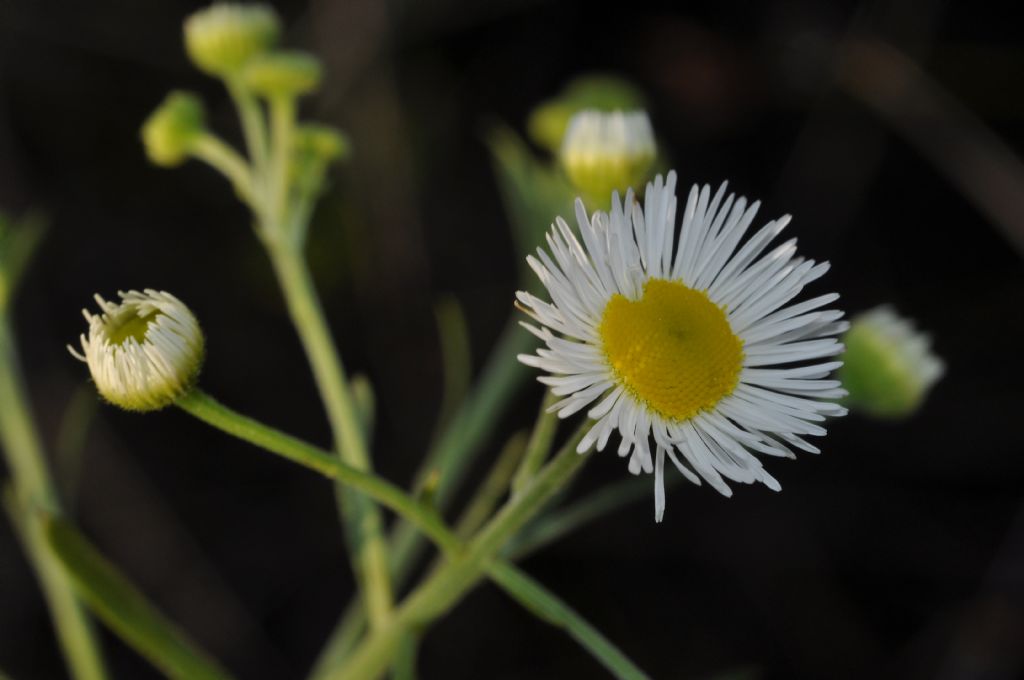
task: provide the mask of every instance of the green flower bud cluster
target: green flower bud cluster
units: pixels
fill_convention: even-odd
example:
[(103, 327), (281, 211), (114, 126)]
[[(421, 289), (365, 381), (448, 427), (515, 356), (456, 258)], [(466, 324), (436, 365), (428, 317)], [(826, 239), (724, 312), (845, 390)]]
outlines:
[(254, 211), (257, 230), (271, 241), (300, 245), (305, 233), (299, 223), (307, 220), (330, 164), (348, 156), (349, 141), (339, 132), (328, 127), (298, 124), (296, 99), (316, 91), (322, 80), (322, 65), (316, 57), (306, 52), (276, 48), (282, 31), (280, 19), (269, 5), (218, 3), (194, 13), (184, 23), (184, 41), (187, 54), (199, 69), (222, 80), (238, 110), (246, 145), (246, 154), (239, 152), (206, 127), (202, 101), (194, 94), (178, 91), (170, 93), (145, 122), (140, 133), (148, 158), (159, 167), (174, 167), (193, 157), (206, 162), (230, 180), (239, 197)]

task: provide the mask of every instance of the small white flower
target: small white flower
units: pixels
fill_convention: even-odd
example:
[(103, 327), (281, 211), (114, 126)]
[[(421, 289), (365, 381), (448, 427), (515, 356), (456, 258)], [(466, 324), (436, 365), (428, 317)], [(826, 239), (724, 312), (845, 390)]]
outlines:
[(577, 188), (589, 195), (606, 201), (614, 190), (624, 191), (630, 187), (640, 185), (649, 178), (648, 173), (656, 155), (654, 135), (647, 113), (643, 111), (621, 112), (603, 112), (596, 110), (584, 110), (575, 114), (569, 121), (560, 152), (560, 159), (568, 177)]
[(660, 522), (664, 509), (664, 467), (666, 456), (685, 477), (699, 485), (702, 479), (726, 496), (732, 495), (724, 479), (781, 488), (754, 453), (793, 458), (793, 448), (815, 453), (820, 451), (803, 437), (825, 435), (821, 421), (847, 412), (831, 400), (845, 396), (839, 381), (827, 378), (842, 362), (820, 360), (842, 353), (843, 345), (834, 337), (848, 328), (841, 311), (820, 309), (839, 298), (834, 292), (790, 305), (805, 285), (821, 277), (830, 266), (796, 257), (795, 238), (761, 255), (790, 220), (789, 215), (770, 222), (740, 244), (760, 205), (725, 193), (725, 184), (712, 196), (709, 186), (691, 188), (681, 226), (676, 228), (675, 172), (647, 184), (643, 207), (629, 191), (623, 204), (615, 194), (610, 214), (598, 211), (589, 219), (580, 200), (575, 205), (581, 240), (560, 217), (547, 237), (550, 254), (541, 248), (527, 261), (550, 293), (552, 303), (520, 291), (516, 299), (540, 325), (523, 324), (547, 345), (518, 359), (549, 374), (538, 378), (563, 399), (551, 408), (563, 419), (590, 405), (589, 417), (595, 421), (577, 449), (604, 448), (615, 430), (621, 435), (618, 455), (629, 458), (629, 472), (655, 474), (655, 518)]
[(915, 330), (913, 322), (900, 316), (890, 305), (882, 305), (856, 316), (844, 338), (846, 349), (843, 356), (844, 364), (840, 376), (849, 392), (849, 404), (856, 410), (881, 418), (899, 418), (909, 415), (919, 407), (931, 388), (945, 373), (945, 363), (931, 351), (931, 340), (928, 335)]
[(147, 289), (141, 293), (137, 291), (118, 292), (121, 304), (109, 302), (96, 294), (95, 299), (101, 311), (98, 315), (83, 309), (83, 314), (89, 325), (88, 338), (84, 333), (80, 338), (82, 353), (68, 346), (73, 356), (87, 363), (100, 395), (111, 403), (131, 411), (152, 411), (168, 406), (190, 389), (198, 375), (204, 355), (204, 339), (197, 320), (182, 302), (169, 293)]

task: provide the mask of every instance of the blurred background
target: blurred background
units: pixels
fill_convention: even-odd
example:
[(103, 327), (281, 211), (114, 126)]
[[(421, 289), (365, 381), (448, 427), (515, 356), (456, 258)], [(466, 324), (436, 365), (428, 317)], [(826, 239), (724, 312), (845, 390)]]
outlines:
[[(434, 308), (447, 295), (463, 305), (478, 368), (512, 310), (519, 261), (483, 134), (501, 121), (522, 133), (530, 110), (578, 75), (598, 70), (629, 78), (645, 93), (660, 144), (683, 183), (730, 181), (734, 190), (764, 201), (761, 218), (792, 212), (803, 255), (833, 262), (833, 271), (812, 292), (839, 291), (849, 313), (889, 301), (932, 333), (949, 370), (921, 411), (905, 423), (880, 423), (852, 416), (832, 424), (821, 455), (769, 462), (784, 491), (742, 486), (729, 501), (709, 489), (680, 484), (671, 489), (665, 522), (656, 526), (649, 495), (527, 559), (525, 568), (576, 608), (655, 678), (1018, 677), (1024, 672), (1024, 379), (1019, 347), (1024, 330), (1024, 172), (1016, 155), (1024, 146), (1024, 46), (1017, 17), (988, 4), (935, 1), (633, 3), (608, 12), (585, 2), (324, 0), (275, 4), (289, 28), (283, 43), (313, 51), (326, 62), (325, 84), (303, 112), (348, 131), (355, 149), (317, 213), (310, 248), (316, 278), (346, 363), (373, 381), (378, 401), (374, 464), (385, 477), (406, 486), (433, 434), (442, 381)], [(88, 535), (170, 615), (242, 678), (301, 678), (307, 672), (353, 589), (330, 486), (320, 478), (214, 431), (174, 410), (139, 417), (99, 404), (83, 367), (63, 347), (86, 328), (79, 313), (94, 293), (146, 287), (170, 290), (190, 305), (206, 329), (209, 353), (201, 384), (228, 405), (323, 445), (330, 439), (310, 373), (246, 211), (219, 175), (195, 162), (171, 172), (148, 164), (138, 139), (138, 126), (171, 87), (200, 91), (213, 126), (236, 143), (240, 136), (227, 95), (187, 63), (179, 26), (198, 3), (102, 1), (87, 3), (0, 0), (0, 207), (16, 214), (35, 208), (49, 216), (50, 230), (16, 301), (14, 317), (36, 414), (71, 506)], [(485, 584), (427, 635), (419, 661), (423, 678), (603, 678), (603, 670), (576, 645)], [(0, 666), (17, 678), (65, 678), (39, 591), (9, 525), (0, 524)], [(541, 386), (526, 379), (481, 459), (476, 480), (510, 433), (533, 422)], [(108, 633), (103, 635), (116, 678), (150, 678), (156, 672)], [(623, 479), (625, 464), (610, 453), (593, 459), (573, 493)]]

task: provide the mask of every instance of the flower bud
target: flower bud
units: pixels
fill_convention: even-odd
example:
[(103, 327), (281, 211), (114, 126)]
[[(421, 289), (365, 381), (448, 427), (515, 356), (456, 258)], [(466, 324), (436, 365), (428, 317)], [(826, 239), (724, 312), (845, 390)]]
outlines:
[(932, 353), (930, 337), (915, 330), (911, 321), (901, 317), (889, 305), (883, 305), (856, 316), (843, 340), (846, 350), (842, 357), (844, 364), (838, 375), (849, 394), (848, 399), (851, 408), (879, 418), (897, 419), (910, 415), (921, 405), (929, 390), (942, 376), (945, 370), (944, 362)]
[(97, 294), (95, 298), (101, 310), (100, 314), (83, 313), (89, 325), (88, 337), (81, 335), (81, 353), (68, 346), (73, 356), (87, 363), (94, 382), (101, 396), (109, 402), (127, 410), (143, 412), (157, 410), (169, 405), (190, 390), (198, 375), (204, 356), (204, 339), (197, 320), (188, 308), (172, 294), (148, 289), (141, 293), (136, 291), (119, 292), (120, 304), (106, 301)]
[(310, 54), (298, 51), (278, 51), (255, 56), (247, 63), (243, 71), (243, 80), (248, 87), (258, 94), (268, 97), (276, 97), (280, 96), (295, 97), (314, 91), (319, 85), (321, 78), (321, 67), (319, 61)]
[(332, 127), (318, 124), (304, 124), (297, 128), (294, 141), (296, 153), (302, 156), (310, 156), (316, 159), (327, 163), (347, 158), (351, 152), (351, 144), (349, 138), (342, 132)]
[(280, 21), (272, 8), (266, 5), (250, 4), (217, 3), (196, 12), (187, 18), (184, 24), (185, 47), (189, 56), (199, 69), (216, 76), (226, 76), (238, 73), (250, 58), (271, 48), (277, 41), (280, 31)]
[(628, 188), (642, 186), (648, 178), (656, 153), (653, 133), (648, 116), (644, 111), (602, 113), (595, 110), (586, 110), (573, 115), (561, 147), (560, 158), (567, 175), (576, 188), (586, 195), (607, 201), (614, 189), (623, 192)]
[(164, 167), (178, 166), (186, 160), (195, 143), (205, 132), (204, 112), (201, 101), (193, 94), (181, 91), (174, 91), (169, 94), (161, 104), (144, 123), (141, 132), (142, 140), (149, 158), (154, 164)]
[(554, 154), (558, 152), (572, 116), (583, 109), (594, 109), (605, 112), (642, 109), (645, 105), (643, 96), (629, 81), (615, 76), (599, 74), (593, 74), (577, 78), (570, 82), (559, 95), (538, 105), (530, 114), (527, 123), (528, 134), (535, 143)]

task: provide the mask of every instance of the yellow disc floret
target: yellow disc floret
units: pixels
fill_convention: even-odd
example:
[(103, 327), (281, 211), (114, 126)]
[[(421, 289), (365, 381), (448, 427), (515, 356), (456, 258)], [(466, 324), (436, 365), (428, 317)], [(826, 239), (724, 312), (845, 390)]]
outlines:
[(599, 328), (605, 355), (620, 383), (637, 399), (668, 420), (683, 421), (714, 405), (736, 387), (743, 364), (743, 343), (733, 332), (723, 310), (709, 299), (705, 292), (692, 289), (677, 281), (651, 279), (645, 285), (640, 300), (632, 301), (619, 294), (614, 295), (606, 305)]

